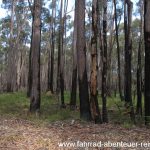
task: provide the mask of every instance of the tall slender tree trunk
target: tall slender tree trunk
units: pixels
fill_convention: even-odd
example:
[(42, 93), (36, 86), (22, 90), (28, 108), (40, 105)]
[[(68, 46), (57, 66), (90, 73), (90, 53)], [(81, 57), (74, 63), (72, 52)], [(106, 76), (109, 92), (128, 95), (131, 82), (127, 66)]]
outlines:
[[(32, 79), (32, 74), (31, 61), (31, 56), (32, 46), (31, 44), (29, 55), (29, 64), (28, 77), (27, 91), (27, 97), (30, 97), (31, 93)], [(32, 29), (31, 42), (32, 43), (33, 27), (33, 26), (32, 24)]]
[(132, 15), (132, 11), (133, 3), (129, 0), (127, 1), (125, 1), (125, 15), (124, 13), (125, 17), (125, 106), (130, 109), (130, 114), (131, 120), (135, 122), (135, 118), (133, 105), (132, 100), (132, 87), (131, 66), (132, 49), (132, 42), (131, 31)]
[(138, 57), (137, 72), (137, 102), (136, 113), (142, 116), (142, 68), (141, 59), (142, 47), (142, 43), (143, 27), (143, 5), (142, 3), (144, 2), (139, 2), (141, 3), (140, 14), (141, 18), (140, 27), (140, 33), (139, 42), (138, 53)]
[(104, 3), (104, 7), (103, 5), (104, 10), (103, 19), (103, 46), (104, 46), (103, 50), (102, 59), (103, 63), (102, 76), (102, 100), (103, 104), (102, 113), (103, 117), (102, 115), (103, 122), (107, 122), (106, 123), (108, 122), (107, 107), (107, 101), (106, 103), (107, 99), (107, 1), (105, 0)]
[(76, 101), (77, 89), (77, 10), (76, 12), (77, 8), (77, 1), (75, 1), (75, 7), (74, 22), (74, 26), (73, 41), (73, 64), (72, 79), (72, 83), (71, 92), (71, 96), (70, 105), (71, 109), (75, 109), (76, 105)]
[(119, 42), (118, 31), (117, 16), (116, 1), (117, 0), (114, 0), (114, 4), (115, 18), (115, 26), (116, 36), (117, 50), (118, 65), (118, 85), (119, 91), (120, 99), (123, 100), (122, 88), (121, 87), (122, 83), (121, 80), (122, 82), (121, 78), (121, 74), (120, 59), (120, 47)]
[(54, 92), (53, 85), (54, 68), (54, 57), (55, 43), (55, 22), (56, 12), (55, 14), (56, 8), (56, 0), (53, 0), (52, 3), (53, 7), (52, 14), (52, 19), (53, 17), (52, 22), (52, 27), (51, 42), (51, 52), (50, 57), (51, 59), (49, 60), (49, 64), (48, 66), (49, 68), (48, 71), (49, 69), (48, 74), (48, 91), (49, 89), (52, 93)]
[(40, 107), (40, 100), (41, 102), (40, 93), (40, 53), (41, 35), (41, 12), (42, 4), (41, 0), (36, 0), (34, 1), (33, 10), (33, 31), (32, 35), (31, 52), (31, 59), (32, 77), (31, 93), (30, 98), (30, 111), (33, 112), (39, 111)]
[(57, 70), (58, 68), (57, 75), (57, 91), (58, 95), (60, 91), (61, 97), (61, 107), (65, 107), (64, 98), (64, 52), (63, 45), (64, 29), (64, 19), (62, 15), (63, 9), (63, 0), (61, 0), (60, 11), (60, 22), (59, 33), (58, 48), (58, 66)]
[(78, 69), (79, 86), (79, 90), (80, 106), (80, 117), (85, 120), (91, 120), (90, 104), (89, 101), (88, 84), (87, 78), (86, 63), (86, 51), (85, 34), (85, 0), (77, 0), (77, 10), (76, 8), (77, 14), (77, 53), (78, 65), (77, 63)]
[(145, 107), (145, 124), (148, 125), (150, 124), (150, 2), (149, 0), (145, 0), (144, 3), (144, 32), (145, 48), (145, 105), (144, 103)]
[(128, 36), (127, 38), (128, 31), (127, 26), (127, 9), (126, 0), (124, 0), (124, 37), (125, 43), (124, 44), (125, 58), (123, 59), (125, 59), (124, 74), (125, 74), (124, 77), (124, 97), (126, 102), (126, 83), (127, 77), (126, 79), (126, 74), (128, 74), (127, 71), (126, 66), (126, 62), (127, 58), (126, 57), (126, 53), (128, 50), (128, 38), (127, 40)]
[(97, 40), (98, 26), (97, 28), (98, 22), (98, 0), (93, 0), (92, 5), (92, 29), (93, 35), (91, 41), (91, 69), (90, 86), (90, 98), (91, 112), (92, 118), (95, 122), (96, 123), (101, 123), (101, 119), (100, 110), (99, 110), (97, 94), (98, 94), (97, 87), (97, 79), (98, 67), (98, 63), (97, 56), (98, 58), (97, 47)]
[(112, 59), (113, 49), (115, 41), (114, 34), (114, 20), (115, 16), (113, 8), (113, 6), (111, 6), (112, 11), (110, 12), (111, 14), (110, 18), (111, 20), (109, 27), (109, 31), (110, 35), (108, 39), (108, 40), (107, 44), (108, 42), (107, 54), (108, 52), (107, 57), (107, 62), (109, 65), (107, 67), (107, 94), (110, 98), (112, 95), (113, 86), (112, 88), (113, 85), (112, 80)]
[(8, 68), (7, 73), (7, 92), (13, 92), (13, 86), (14, 74), (15, 66), (14, 61), (15, 57), (13, 56), (15, 56), (14, 49), (13, 38), (14, 22), (15, 5), (15, 0), (12, 0), (11, 5), (11, 13), (10, 28), (10, 34), (9, 43), (8, 56), (7, 61), (8, 59), (8, 63), (7, 70)]
[[(32, 46), (32, 42), (33, 28), (33, 22), (32, 24), (32, 28), (31, 39), (31, 43), (29, 55), (29, 64), (28, 68), (29, 66), (28, 75), (28, 80), (27, 83), (28, 81), (27, 88), (27, 97), (30, 97), (31, 93), (32, 83), (32, 71), (31, 58)], [(31, 13), (32, 13), (32, 18), (33, 16), (33, 11), (31, 5), (30, 0), (28, 0), (29, 5)]]

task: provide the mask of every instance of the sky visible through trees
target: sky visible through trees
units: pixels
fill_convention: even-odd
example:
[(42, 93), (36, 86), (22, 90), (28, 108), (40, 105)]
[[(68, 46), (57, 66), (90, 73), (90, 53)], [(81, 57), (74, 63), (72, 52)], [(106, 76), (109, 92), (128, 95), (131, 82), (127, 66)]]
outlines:
[(84, 126), (90, 125), (90, 131), (92, 130), (91, 126), (97, 127), (97, 130), (116, 125), (117, 130), (123, 130), (117, 127), (132, 128), (140, 128), (144, 134), (144, 130), (149, 133), (147, 128), (150, 124), (150, 28), (150, 0), (86, 0), (27, 0), (23, 1), (19, 0), (4, 0), (0, 2), (1, 7), (0, 24), (0, 121), (8, 117), (8, 120), (13, 117), (41, 124), (45, 124), (55, 122), (53, 125), (59, 121), (63, 128), (63, 124)]

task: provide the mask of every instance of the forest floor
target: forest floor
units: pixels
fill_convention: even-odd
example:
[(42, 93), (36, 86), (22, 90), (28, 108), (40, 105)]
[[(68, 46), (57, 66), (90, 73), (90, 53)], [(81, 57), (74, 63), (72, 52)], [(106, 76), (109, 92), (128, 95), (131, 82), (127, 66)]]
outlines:
[[(57, 150), (62, 149), (66, 150), (71, 149), (69, 150), (78, 149), (85, 149), (81, 143), (88, 142), (99, 142), (101, 141), (102, 143), (110, 141), (111, 142), (127, 142), (128, 144), (132, 142), (138, 143), (138, 144), (142, 143), (146, 143), (150, 145), (150, 143), (148, 143), (150, 139), (150, 129), (142, 128), (142, 129), (137, 127), (129, 129), (114, 125), (110, 124), (107, 124), (95, 125), (91, 123), (85, 123), (78, 121), (57, 121), (53, 123), (48, 124), (45, 126), (38, 126), (30, 121), (12, 118), (7, 119), (1, 117), (0, 120), (0, 150)], [(87, 148), (92, 150), (97, 149), (101, 149), (108, 150), (115, 149), (113, 150), (126, 149), (128, 150), (133, 149), (138, 149), (145, 150), (144, 146), (142, 146), (138, 145), (138, 148), (130, 147), (132, 148), (109, 148), (91, 147)], [(62, 142), (71, 143), (77, 143), (77, 141), (79, 142), (80, 141), (79, 145), (76, 148), (70, 145), (67, 147), (64, 146), (62, 147), (58, 145)], [(149, 148), (146, 149), (150, 149), (150, 147)]]
[[(85, 122), (79, 119), (78, 111), (73, 113), (68, 110), (59, 110), (56, 105), (57, 101), (47, 101), (48, 96), (42, 97), (43, 103), (41, 109), (42, 113), (41, 116), (31, 115), (27, 113), (28, 103), (27, 99), (24, 94), (20, 93), (16, 93), (14, 94), (4, 94), (0, 95), (0, 150), (57, 150), (61, 149), (66, 150), (70, 149), (71, 150), (92, 150), (96, 149), (107, 150), (128, 150), (132, 149), (136, 150), (140, 149), (143, 150), (145, 149), (150, 150), (150, 129), (145, 127), (144, 125), (139, 126), (132, 125), (127, 122), (124, 124), (120, 124), (120, 120), (117, 118), (118, 121), (111, 122), (108, 124), (96, 124), (89, 122)], [(111, 144), (121, 144), (119, 149), (117, 145), (112, 146)], [(112, 107), (111, 107), (109, 112), (114, 113)], [(104, 149), (104, 145), (108, 145)], [(51, 107), (47, 107), (51, 105)], [(96, 147), (95, 142), (97, 145)]]

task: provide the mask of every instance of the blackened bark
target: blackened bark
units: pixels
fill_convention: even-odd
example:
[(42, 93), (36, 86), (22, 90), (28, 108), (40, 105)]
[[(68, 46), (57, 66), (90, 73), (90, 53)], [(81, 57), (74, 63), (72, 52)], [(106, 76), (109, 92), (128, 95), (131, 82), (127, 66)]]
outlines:
[(102, 122), (99, 108), (98, 104), (98, 100), (97, 95), (98, 94), (97, 87), (97, 76), (98, 70), (98, 66), (97, 62), (98, 64), (97, 57), (98, 57), (97, 50), (97, 40), (98, 26), (97, 28), (98, 22), (98, 2), (97, 0), (93, 0), (92, 5), (92, 31), (93, 35), (91, 41), (91, 69), (90, 86), (90, 100), (91, 112), (92, 118), (95, 122), (96, 123), (100, 123)]
[(61, 107), (65, 107), (64, 98), (64, 56), (63, 43), (64, 27), (64, 18), (62, 16), (63, 4), (63, 0), (61, 0), (60, 12), (59, 16), (60, 14), (60, 20), (59, 33), (58, 48), (58, 61), (57, 76), (57, 93), (59, 93), (60, 91), (61, 95)]
[(91, 120), (90, 104), (89, 101), (88, 84), (87, 78), (86, 63), (86, 53), (85, 36), (85, 0), (77, 0), (77, 9), (76, 11), (78, 12), (77, 17), (77, 53), (78, 65), (77, 63), (78, 69), (79, 86), (79, 90), (80, 106), (80, 117), (85, 120)]
[[(51, 55), (52, 46), (50, 46), (51, 49), (48, 50), (48, 77), (47, 75), (48, 79), (47, 86), (47, 91), (50, 91), (50, 87), (51, 81), (50, 83), (51, 73)], [(51, 33), (50, 32), (50, 34), (51, 34)], [(50, 37), (51, 37), (51, 36), (50, 35)], [(51, 45), (51, 44), (50, 43), (50, 45)]]
[(52, 37), (51, 51), (51, 64), (50, 79), (50, 84), (49, 82), (50, 86), (49, 84), (50, 88), (49, 86), (51, 92), (53, 93), (54, 92), (53, 85), (53, 78), (54, 74), (53, 76), (54, 72), (54, 57), (55, 43), (55, 20), (56, 14), (55, 16), (56, 12), (55, 14), (56, 8), (56, 0), (53, 0), (52, 2), (53, 4), (53, 8), (54, 6), (52, 14), (53, 19), (52, 26), (52, 34), (51, 39)]
[[(29, 64), (28, 77), (27, 91), (27, 97), (30, 97), (31, 93), (32, 81), (32, 70), (31, 66), (32, 68), (31, 63), (31, 54), (32, 48), (32, 44), (31, 44), (29, 55)], [(33, 23), (32, 25), (32, 29), (31, 42), (32, 43), (32, 42), (33, 28)]]
[(76, 45), (77, 47), (76, 43), (77, 39), (77, 10), (76, 12), (77, 8), (77, 1), (75, 1), (75, 9), (74, 22), (74, 26), (73, 41), (73, 65), (72, 80), (71, 95), (70, 103), (70, 107), (71, 109), (75, 109), (76, 105), (76, 101), (77, 87), (77, 50)]
[(140, 27), (139, 25), (140, 29), (140, 33), (139, 42), (138, 53), (138, 57), (137, 72), (137, 102), (136, 113), (142, 116), (142, 68), (141, 59), (142, 47), (142, 43), (143, 27), (143, 5), (141, 1), (140, 15), (141, 17)]
[(145, 124), (148, 125), (150, 124), (150, 2), (149, 0), (145, 0), (144, 3), (144, 32), (145, 48)]
[(107, 107), (107, 101), (106, 103), (107, 99), (107, 1), (105, 0), (104, 3), (104, 7), (103, 5), (104, 10), (103, 21), (103, 46), (104, 46), (103, 50), (102, 59), (103, 63), (102, 76), (102, 100), (103, 104), (102, 109), (102, 116), (103, 122), (107, 122), (106, 123), (108, 122)]
[(120, 99), (123, 100), (123, 96), (121, 86), (122, 85), (121, 82), (122, 81), (121, 78), (121, 74), (120, 59), (120, 48), (118, 34), (118, 30), (117, 17), (116, 2), (116, 0), (114, 0), (114, 4), (115, 18), (115, 24), (116, 38), (117, 48), (117, 52), (118, 66), (118, 85), (119, 91)]
[(137, 104), (136, 113), (142, 115), (142, 73), (141, 58), (141, 43), (142, 45), (141, 36), (140, 38), (138, 52), (138, 58), (137, 73)]
[(128, 36), (127, 38), (128, 33), (127, 24), (127, 9), (126, 0), (124, 0), (124, 37), (125, 43), (124, 44), (125, 58), (125, 64), (124, 68), (125, 66), (124, 71), (124, 75), (125, 73), (124, 78), (124, 97), (126, 102), (126, 83), (127, 77), (126, 79), (126, 74), (128, 74), (127, 71), (126, 66), (126, 62), (127, 58), (126, 57), (126, 53), (128, 50), (128, 38), (127, 40)]
[(15, 73), (14, 72), (15, 68), (14, 67), (15, 65), (13, 61), (14, 59), (15, 54), (14, 51), (13, 36), (14, 25), (14, 21), (15, 5), (15, 0), (12, 0), (11, 3), (11, 13), (10, 28), (10, 33), (9, 44), (7, 60), (8, 60), (7, 73), (7, 92), (13, 92), (13, 83), (14, 81), (12, 80), (16, 80), (14, 78)]
[(131, 10), (132, 8), (130, 7), (133, 7), (128, 5), (128, 13), (126, 17), (129, 19), (126, 20), (127, 22), (126, 21), (127, 25), (127, 29), (125, 29), (126, 31), (125, 30), (126, 34), (125, 32), (126, 40), (125, 38), (126, 42), (125, 40), (126, 45), (125, 52), (125, 101), (128, 102), (132, 101), (131, 90), (131, 59), (132, 51), (131, 53), (132, 48), (132, 44), (131, 33), (130, 34), (131, 30), (131, 21), (129, 22), (130, 13), (132, 13)]
[(42, 4), (41, 0), (36, 0), (35, 2), (34, 0), (33, 13), (33, 32), (32, 36), (31, 51), (31, 59), (32, 77), (32, 84), (31, 88), (30, 103), (30, 111), (33, 112), (39, 111), (40, 107), (40, 75), (40, 52), (41, 34), (41, 10)]
[(74, 110), (76, 108), (76, 104), (77, 92), (77, 66), (74, 70), (73, 68), (72, 79), (71, 95), (70, 106), (70, 108)]
[(128, 50), (127, 51), (128, 47), (128, 41), (127, 36), (128, 32), (126, 31), (128, 31), (127, 26), (127, 9), (126, 0), (124, 0), (124, 37), (125, 43), (124, 44), (125, 58), (125, 64), (124, 68), (125, 66), (124, 71), (125, 74), (124, 77), (125, 75), (124, 80), (124, 90), (125, 102), (126, 100), (126, 79), (127, 81), (126, 76), (127, 72), (126, 65), (126, 53)]
[(132, 82), (131, 78), (132, 80), (131, 71), (131, 65), (132, 49), (132, 44), (131, 29), (132, 15), (132, 11), (133, 3), (129, 0), (127, 1), (125, 1), (125, 15), (124, 13), (125, 19), (124, 17), (125, 24), (125, 28), (124, 26), (125, 32), (125, 106), (130, 109), (130, 114), (131, 120), (135, 122), (134, 107), (133, 109), (132, 98)]

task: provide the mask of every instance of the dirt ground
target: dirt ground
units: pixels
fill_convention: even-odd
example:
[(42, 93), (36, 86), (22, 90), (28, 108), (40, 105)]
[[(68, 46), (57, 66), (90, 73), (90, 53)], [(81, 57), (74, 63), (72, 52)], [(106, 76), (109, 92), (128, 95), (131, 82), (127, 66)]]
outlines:
[[(53, 123), (48, 124), (43, 126), (38, 126), (35, 124), (29, 121), (12, 118), (7, 119), (0, 117), (0, 150), (60, 150), (58, 149), (68, 150), (68, 149), (72, 150), (76, 149), (77, 150), (87, 150), (91, 149), (91, 150), (95, 149), (106, 150), (120, 150), (128, 149), (126, 150), (134, 149), (134, 150), (138, 149), (145, 150), (143, 149), (148, 149), (150, 150), (150, 148), (142, 147), (139, 146), (135, 148), (116, 148), (105, 148), (95, 147), (83, 148), (81, 142), (99, 142), (101, 141), (102, 143), (110, 141), (111, 142), (121, 142), (121, 141), (129, 143), (132, 142), (144, 143), (148, 143), (149, 141), (149, 147), (150, 145), (150, 129), (144, 128), (146, 127), (141, 128), (135, 127), (131, 129), (124, 128), (118, 125), (106, 124), (97, 125), (90, 123), (82, 123), (79, 121), (73, 120), (65, 121), (61, 121)], [(57, 145), (61, 142), (68, 142), (73, 143), (78, 141), (78, 147), (60, 147)], [(80, 145), (79, 143), (80, 140)]]

